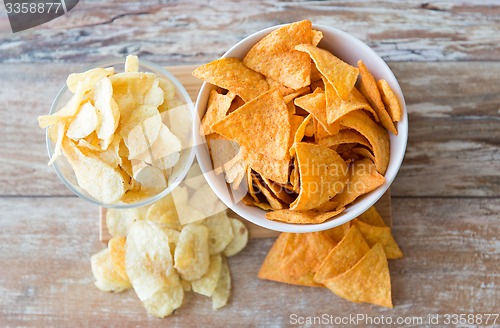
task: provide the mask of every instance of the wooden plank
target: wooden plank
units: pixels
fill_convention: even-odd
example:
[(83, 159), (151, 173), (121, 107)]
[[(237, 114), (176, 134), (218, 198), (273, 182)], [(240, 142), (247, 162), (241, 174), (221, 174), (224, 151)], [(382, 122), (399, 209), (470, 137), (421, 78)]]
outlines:
[[(500, 98), (497, 88), (500, 82), (500, 63), (465, 62), (461, 63), (389, 63), (400, 82), (407, 101), (409, 116), (409, 140), (404, 163), (392, 187), (392, 196), (419, 196), (500, 197), (500, 120), (498, 116), (498, 106)], [(46, 165), (47, 159), (44, 131), (38, 128), (36, 117), (48, 112), (51, 103), (69, 72), (84, 70), (83, 64), (36, 64), (36, 68), (28, 64), (0, 64), (2, 83), (9, 88), (0, 88), (0, 104), (2, 116), (2, 133), (0, 169), (3, 173), (0, 177), (0, 196), (31, 195), (49, 196), (72, 195), (70, 191), (60, 182), (52, 168)], [(194, 98), (201, 83), (189, 75), (195, 66), (171, 68), (173, 73), (186, 83), (186, 88)]]
[(290, 326), (290, 315), (294, 313), (301, 316), (328, 314), (334, 316), (362, 313), (372, 316), (389, 316), (393, 317), (420, 316), (426, 317), (431, 313), (498, 313), (500, 294), (499, 258), (500, 250), (498, 215), (500, 211), (500, 199), (435, 199), (423, 198), (393, 199), (394, 235), (406, 255), (403, 259), (390, 261), (392, 291), (395, 309), (386, 309), (370, 305), (347, 302), (320, 288), (306, 288), (259, 280), (256, 274), (272, 243), (273, 239), (252, 239), (246, 249), (237, 256), (229, 259), (233, 281), (233, 292), (228, 306), (218, 311), (213, 311), (209, 299), (188, 292), (183, 306), (171, 317), (161, 320), (148, 316), (133, 291), (118, 294), (101, 292), (94, 286), (89, 261), (90, 256), (103, 248), (96, 234), (95, 208), (82, 200), (64, 198), (0, 197), (0, 246), (0, 262), (6, 264), (2, 268), (0, 278), (0, 321), (3, 326), (114, 326), (124, 322), (133, 326), (163, 326), (182, 327), (199, 326), (202, 319), (204, 326)]
[[(230, 216), (241, 220), (245, 224), (249, 231), (249, 236), (251, 239), (274, 238), (278, 236), (279, 232), (267, 229), (254, 224), (246, 220), (230, 210)], [(388, 226), (392, 227), (391, 198), (389, 189), (379, 200), (375, 205), (375, 206), (381, 215)], [(107, 244), (110, 238), (112, 237), (109, 232), (106, 225), (106, 216), (107, 210), (104, 208), (99, 208), (99, 217), (98, 215), (99, 228), (98, 232), (100, 241)]]
[(498, 60), (500, 56), (500, 4), (496, 1), (465, 1), (443, 0), (431, 2), (400, 1), (396, 0), (372, 1), (296, 1), (287, 2), (268, 0), (251, 1), (227, 0), (216, 0), (208, 2), (186, 1), (160, 1), (136, 2), (113, 0), (103, 1), (80, 2), (69, 14), (26, 32), (14, 35), (9, 31), (5, 10), (0, 18), (0, 25), (5, 27), (0, 35), (0, 62), (24, 63), (29, 62), (93, 62), (111, 57), (120, 57), (129, 53), (135, 53), (153, 61), (165, 64), (184, 64), (210, 61), (218, 57), (241, 39), (261, 29), (278, 24), (291, 22), (307, 17), (315, 23), (329, 25), (346, 31), (369, 44), (387, 61), (415, 61)]

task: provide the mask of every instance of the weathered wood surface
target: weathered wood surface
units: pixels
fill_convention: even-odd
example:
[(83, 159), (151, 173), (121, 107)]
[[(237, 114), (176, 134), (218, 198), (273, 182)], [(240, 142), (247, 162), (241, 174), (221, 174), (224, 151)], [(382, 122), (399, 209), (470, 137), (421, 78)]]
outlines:
[[(500, 210), (500, 98), (498, 90), (500, 79), (500, 4), (498, 0), (388, 1), (155, 1), (146, 2), (83, 0), (69, 14), (37, 28), (16, 34), (10, 32), (4, 8), (0, 6), (0, 264), (0, 327), (46, 326), (281, 326), (289, 324), (289, 314), (342, 316), (361, 313), (373, 316), (411, 317), (439, 313), (498, 313), (500, 302), (500, 234), (498, 222)], [(326, 290), (290, 286), (258, 280), (256, 274), (273, 239), (252, 239), (241, 255), (230, 259), (234, 288), (229, 306), (217, 312), (212, 311), (210, 302), (201, 296), (188, 295), (184, 306), (173, 316), (164, 320), (148, 317), (133, 291), (118, 295), (100, 292), (93, 285), (89, 257), (104, 246), (98, 239), (97, 208), (71, 195), (47, 164), (44, 132), (37, 127), (36, 117), (48, 112), (52, 101), (69, 73), (82, 70), (91, 63), (104, 58), (122, 56), (130, 52), (163, 65), (199, 64), (216, 58), (238, 41), (261, 28), (306, 18), (342, 29), (367, 42), (387, 61), (401, 84), (408, 105), (410, 132), (405, 162), (391, 188), (395, 237), (406, 255), (403, 259), (390, 262), (394, 310), (343, 301)], [(186, 86), (192, 95), (196, 94), (199, 82), (192, 78)]]
[[(389, 63), (400, 83), (406, 98), (409, 116), (409, 139), (404, 162), (392, 189), (392, 196), (419, 196), (500, 197), (500, 94), (497, 89), (500, 82), (500, 62), (397, 63)], [(3, 75), (0, 84), (0, 111), (2, 115), (0, 135), (2, 136), (0, 166), (0, 196), (28, 195), (39, 196), (50, 196), (71, 195), (70, 191), (61, 183), (51, 168), (46, 165), (47, 159), (44, 131), (38, 128), (36, 117), (48, 112), (52, 101), (70, 72), (83, 70), (86, 65), (76, 64), (0, 64), (0, 70)], [(172, 72), (182, 80), (194, 100), (201, 82), (188, 74), (189, 69), (172, 67)]]
[[(251, 223), (230, 210), (228, 214), (232, 217), (237, 218), (244, 222), (249, 231), (249, 238), (253, 239), (274, 238), (278, 236), (279, 232), (270, 230)], [(378, 211), (381, 215), (388, 226), (392, 227), (391, 195), (389, 189), (377, 202), (375, 205)], [(106, 244), (112, 237), (107, 227), (106, 222), (107, 208), (99, 208), (98, 220), (99, 227), (98, 232), (99, 240)]]
[(426, 316), (432, 313), (498, 313), (500, 302), (500, 286), (499, 265), (500, 250), (498, 216), (500, 209), (500, 199), (439, 199), (419, 198), (399, 199), (393, 200), (394, 234), (406, 256), (402, 259), (390, 261), (393, 299), (396, 307), (392, 310), (369, 305), (359, 305), (342, 300), (325, 289), (290, 286), (256, 279), (257, 271), (273, 241), (272, 239), (252, 239), (241, 254), (229, 259), (233, 280), (233, 293), (228, 306), (218, 311), (212, 311), (209, 299), (189, 293), (185, 303), (173, 316), (163, 320), (148, 317), (134, 293), (130, 291), (120, 294), (104, 293), (94, 287), (89, 258), (103, 247), (96, 233), (95, 207), (89, 206), (84, 200), (53, 197), (47, 198), (18, 197), (14, 201), (10, 198), (0, 198), (0, 248), (0, 325), (5, 326), (87, 326), (91, 327), (132, 326), (162, 326), (177, 327), (194, 326), (213, 327), (252, 326), (282, 326), (288, 324), (290, 314), (307, 315), (320, 315), (324, 313), (339, 316), (361, 313), (373, 316)]
[(496, 60), (500, 59), (500, 2), (488, 0), (465, 1), (461, 0), (433, 1), (283, 1), (263, 0), (163, 1), (157, 0), (145, 2), (92, 0), (80, 2), (70, 13), (44, 25), (12, 36), (5, 13), (0, 18), (0, 54), (0, 62), (35, 62), (84, 61), (91, 62), (112, 56), (122, 56), (131, 52), (138, 53), (148, 59), (164, 64), (196, 63), (209, 61), (218, 57), (238, 41), (256, 31), (274, 25), (308, 18), (319, 24), (326, 24), (346, 31), (369, 44), (387, 61)]

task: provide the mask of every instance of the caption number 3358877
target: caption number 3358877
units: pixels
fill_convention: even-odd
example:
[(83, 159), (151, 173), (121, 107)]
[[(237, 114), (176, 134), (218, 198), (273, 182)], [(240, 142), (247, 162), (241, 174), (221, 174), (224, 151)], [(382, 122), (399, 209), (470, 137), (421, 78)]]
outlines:
[(18, 2), (14, 3), (6, 2), (5, 4), (6, 10), (8, 14), (24, 14), (33, 13), (31, 14), (40, 13), (38, 14), (47, 13), (59, 13), (60, 9), (62, 11), (63, 9), (60, 2), (55, 2), (37, 3), (33, 2), (29, 3), (29, 2), (20, 3)]

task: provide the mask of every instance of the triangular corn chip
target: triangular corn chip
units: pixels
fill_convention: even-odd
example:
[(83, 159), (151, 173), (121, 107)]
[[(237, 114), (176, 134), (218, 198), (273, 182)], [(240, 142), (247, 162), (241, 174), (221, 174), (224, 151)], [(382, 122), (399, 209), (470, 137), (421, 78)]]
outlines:
[(352, 226), (345, 236), (330, 252), (324, 260), (315, 275), (314, 280), (319, 283), (322, 283), (327, 280), (338, 276), (352, 268), (370, 249), (363, 236), (355, 226)]
[(329, 124), (327, 121), (326, 106), (326, 102), (325, 93), (321, 89), (317, 88), (314, 92), (298, 98), (294, 100), (295, 105), (302, 108), (314, 116), (323, 127), (327, 130), (329, 134), (334, 134), (338, 132), (338, 125), (334, 124)]
[(211, 90), (208, 102), (207, 110), (201, 122), (200, 130), (200, 134), (207, 135), (213, 133), (212, 126), (213, 125), (218, 122), (225, 117), (227, 112), (231, 106), (232, 100), (234, 100), (226, 95), (220, 94), (215, 90)]
[(262, 75), (244, 65), (240, 59), (236, 58), (221, 58), (221, 59), (213, 61), (197, 68), (193, 73), (194, 76), (207, 82), (233, 92), (242, 98), (246, 103), (269, 90), (269, 86)]
[(392, 120), (395, 122), (397, 122), (401, 120), (402, 113), (402, 109), (399, 101), (397, 97), (391, 88), (386, 80), (378, 80), (377, 84), (381, 97), (386, 109), (390, 115)]
[(361, 59), (358, 63), (361, 79), (361, 84), (360, 86), (361, 92), (366, 98), (369, 102), (372, 107), (377, 113), (379, 119), (383, 126), (388, 130), (395, 135), (398, 134), (397, 130), (382, 101), (380, 93), (378, 89), (377, 84), (373, 76)]
[(314, 210), (298, 211), (285, 209), (281, 210), (277, 210), (270, 212), (266, 213), (266, 218), (270, 220), (296, 224), (317, 224), (322, 223), (329, 219), (330, 219), (343, 212), (344, 208), (340, 208), (340, 209), (332, 211), (320, 211)]
[(303, 211), (315, 208), (328, 201), (334, 196), (341, 191), (346, 182), (347, 172), (347, 166), (343, 159), (334, 151), (326, 147), (307, 143), (297, 143), (295, 147), (297, 156), (300, 175), (300, 181), (301, 189), (298, 197), (290, 206), (291, 210)]
[(292, 24), (286, 25), (270, 33), (252, 47), (243, 60), (244, 64), (252, 69), (281, 83), (286, 86), (295, 89), (310, 85), (310, 80), (311, 62), (307, 55), (294, 49), (295, 46), (304, 43), (311, 44), (312, 38), (312, 22), (305, 20)]
[(358, 68), (351, 66), (338, 58), (326, 50), (317, 47), (309, 44), (302, 44), (295, 47), (296, 50), (308, 53), (315, 64), (318, 70), (333, 86), (341, 99), (346, 99), (353, 88), (357, 80), (359, 72)]
[(356, 198), (369, 192), (375, 189), (384, 183), (385, 178), (377, 172), (374, 164), (368, 159), (364, 159), (359, 161), (354, 162), (349, 168), (347, 184), (342, 192), (336, 195), (331, 201), (335, 203), (336, 202), (338, 207), (343, 207), (353, 202)]
[(381, 127), (369, 118), (369, 116), (363, 111), (358, 110), (343, 116), (339, 121), (341, 125), (348, 127), (357, 131), (369, 141), (375, 157), (375, 163), (380, 174), (385, 174), (390, 158), (390, 147), (389, 136), (386, 130)]
[(387, 227), (381, 227), (373, 226), (359, 220), (355, 220), (355, 224), (361, 233), (368, 244), (371, 247), (377, 243), (380, 243), (383, 247), (385, 252), (388, 259), (395, 259), (403, 257), (403, 254), (393, 237), (391, 232), (391, 228)]
[(329, 279), (324, 282), (325, 286), (337, 295), (347, 300), (358, 303), (362, 302), (369, 303), (391, 308), (393, 307), (391, 297), (391, 286), (389, 270), (387, 260), (383, 248), (380, 244), (376, 244), (371, 250), (366, 253), (364, 257), (349, 270), (345, 272), (341, 275), (334, 278)]
[(259, 153), (272, 159), (279, 160), (285, 158), (288, 154), (291, 129), (290, 119), (288, 111), (283, 99), (277, 90), (270, 90), (242, 106), (219, 122), (212, 126), (214, 131), (224, 136), (229, 139), (237, 141), (242, 146), (248, 148), (248, 150)]
[(311, 233), (307, 233), (291, 234), (287, 241), (282, 255), (281, 266), (281, 272), (290, 277), (294, 277), (300, 281), (307, 281), (313, 284), (313, 279), (314, 275), (318, 270), (326, 257), (334, 247), (336, 244), (321, 232), (313, 232)]
[(385, 227), (387, 226), (383, 219), (375, 207), (376, 206), (371, 206), (370, 208), (359, 216), (358, 215), (357, 220), (376, 227)]

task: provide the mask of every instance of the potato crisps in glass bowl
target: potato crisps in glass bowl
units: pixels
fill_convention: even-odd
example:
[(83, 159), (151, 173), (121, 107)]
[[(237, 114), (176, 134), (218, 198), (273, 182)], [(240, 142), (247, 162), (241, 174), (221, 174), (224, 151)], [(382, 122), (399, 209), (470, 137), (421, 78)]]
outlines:
[(175, 77), (163, 68), (145, 60), (139, 60), (137, 56), (128, 55), (126, 59), (118, 59), (99, 62), (84, 72), (71, 74), (54, 101), (49, 115), (39, 117), (40, 127), (47, 128), (47, 146), (50, 159), (49, 163), (66, 186), (78, 196), (103, 207), (128, 208), (146, 205), (160, 199), (176, 187), (186, 175), (194, 159), (192, 131), (193, 105), (185, 89)]
[(206, 145), (197, 149), (197, 158), (209, 184), (222, 201), (235, 212), (251, 222), (273, 230), (298, 233), (324, 230), (346, 223), (370, 208), (387, 190), (397, 174), (405, 153), (408, 130), (406, 107), (402, 92), (394, 75), (384, 61), (367, 45), (346, 33), (331, 27), (313, 24), (306, 20), (262, 30), (244, 39), (234, 46), (219, 59), (201, 66), (194, 71), (193, 75), (205, 81), (198, 96), (196, 106), (200, 121), (194, 121), (196, 143)]

